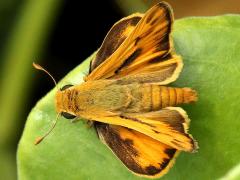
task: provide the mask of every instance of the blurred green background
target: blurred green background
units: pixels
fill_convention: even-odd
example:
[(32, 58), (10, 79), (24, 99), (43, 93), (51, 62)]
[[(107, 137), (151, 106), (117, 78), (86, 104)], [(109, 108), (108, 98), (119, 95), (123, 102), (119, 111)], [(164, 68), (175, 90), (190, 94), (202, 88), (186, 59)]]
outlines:
[[(93, 1), (53, 0), (0, 0), (0, 108), (0, 179), (16, 179), (16, 148), (22, 132), (26, 118), (31, 109), (37, 101), (53, 87), (51, 80), (32, 68), (32, 62), (38, 62), (49, 70), (57, 80), (61, 79), (69, 71), (79, 64), (91, 54), (100, 46), (103, 39), (112, 24), (124, 16), (137, 11), (143, 12), (158, 1), (138, 0)], [(181, 18), (187, 16), (205, 16), (240, 12), (239, 0), (233, 0), (223, 1), (214, 0), (210, 1), (170, 0), (169, 2), (173, 7), (176, 18)]]

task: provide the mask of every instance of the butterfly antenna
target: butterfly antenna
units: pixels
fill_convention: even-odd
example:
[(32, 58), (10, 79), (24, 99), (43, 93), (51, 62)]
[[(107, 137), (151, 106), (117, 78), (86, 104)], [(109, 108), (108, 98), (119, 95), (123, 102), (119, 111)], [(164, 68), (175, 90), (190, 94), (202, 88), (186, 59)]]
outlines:
[(57, 123), (59, 118), (59, 114), (58, 114), (55, 121), (53, 122), (52, 126), (44, 136), (37, 137), (34, 143), (36, 145), (37, 145), (43, 141), (52, 131), (55, 127)]
[(51, 74), (41, 66), (40, 65), (33, 62), (33, 66), (35, 69), (43, 71), (49, 75), (53, 81), (56, 87), (57, 87), (57, 84), (55, 80)]

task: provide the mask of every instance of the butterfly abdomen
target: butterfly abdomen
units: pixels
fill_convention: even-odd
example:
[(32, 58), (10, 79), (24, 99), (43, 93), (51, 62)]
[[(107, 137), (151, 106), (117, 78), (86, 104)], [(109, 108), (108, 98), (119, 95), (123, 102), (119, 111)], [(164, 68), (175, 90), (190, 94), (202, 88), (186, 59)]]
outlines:
[(176, 88), (163, 86), (151, 84), (146, 84), (142, 86), (142, 101), (143, 109), (147, 111), (157, 110), (161, 109), (165, 107), (174, 106), (181, 104), (185, 104), (197, 101), (197, 95), (196, 91), (189, 88)]

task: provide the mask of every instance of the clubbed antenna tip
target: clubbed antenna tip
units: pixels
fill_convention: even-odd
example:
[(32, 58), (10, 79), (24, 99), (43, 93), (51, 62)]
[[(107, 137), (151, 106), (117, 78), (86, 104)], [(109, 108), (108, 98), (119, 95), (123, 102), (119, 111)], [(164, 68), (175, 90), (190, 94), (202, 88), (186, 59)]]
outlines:
[(41, 143), (41, 141), (45, 138), (43, 137), (37, 137), (34, 143), (35, 145), (39, 145), (37, 144)]
[(36, 139), (34, 143), (36, 145), (37, 145), (43, 141), (45, 137), (47, 137), (52, 131), (55, 127), (57, 123), (59, 118), (59, 114), (58, 114), (55, 121), (53, 123), (51, 128), (46, 132), (44, 136), (38, 137)]
[(53, 81), (56, 87), (57, 85), (57, 84), (55, 80), (51, 74), (41, 66), (40, 65), (33, 62), (33, 64), (32, 64), (35, 69), (43, 71), (50, 76)]

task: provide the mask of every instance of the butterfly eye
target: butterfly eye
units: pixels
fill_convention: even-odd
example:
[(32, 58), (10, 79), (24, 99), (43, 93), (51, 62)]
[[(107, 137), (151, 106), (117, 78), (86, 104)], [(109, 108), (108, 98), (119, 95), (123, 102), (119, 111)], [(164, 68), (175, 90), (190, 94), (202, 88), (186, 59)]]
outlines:
[(62, 112), (61, 114), (64, 118), (68, 119), (72, 119), (76, 118), (76, 116), (66, 112)]
[(74, 85), (67, 84), (69, 85), (66, 85), (61, 88), (60, 87), (60, 91), (63, 91), (73, 86)]

